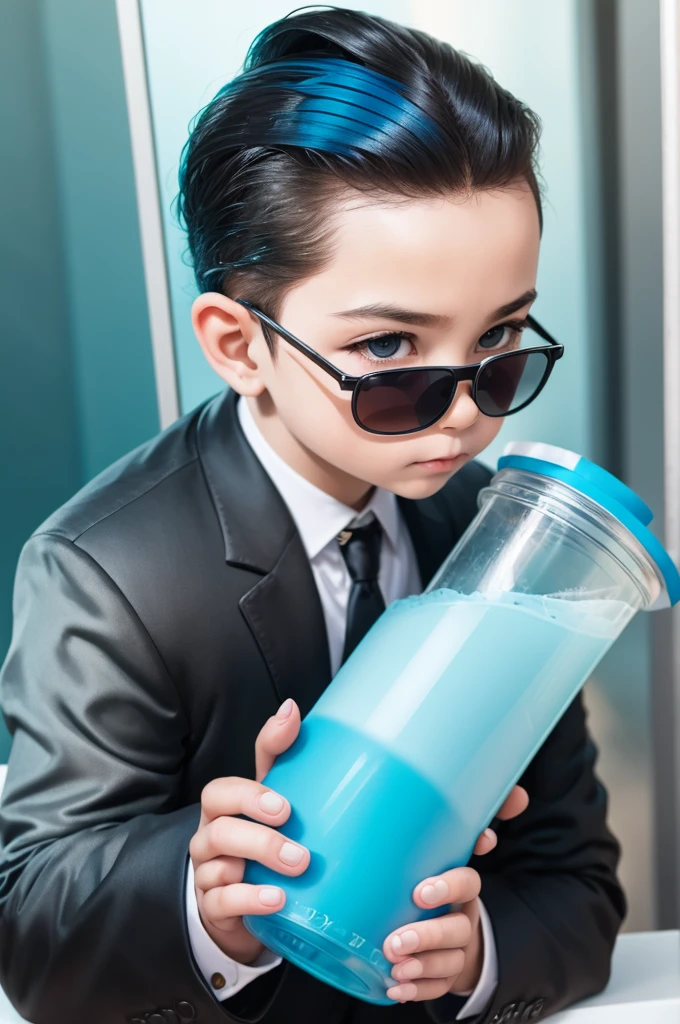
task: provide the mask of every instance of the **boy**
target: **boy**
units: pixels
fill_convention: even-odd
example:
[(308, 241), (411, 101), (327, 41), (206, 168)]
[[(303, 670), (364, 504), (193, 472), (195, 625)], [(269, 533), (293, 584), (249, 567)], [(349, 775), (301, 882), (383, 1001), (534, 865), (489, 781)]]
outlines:
[[(605, 826), (606, 804), (579, 700), (569, 709), (524, 776), (530, 807), (503, 828), (499, 848), (482, 836), (474, 864), (422, 882), (413, 893), (419, 907), (461, 904), (438, 920), (405, 925), (385, 938), (384, 953), (393, 964), (395, 1009), (353, 1000), (269, 953), (242, 926), (244, 913), (271, 913), (284, 904), (281, 890), (242, 883), (245, 860), (257, 859), (290, 877), (307, 869), (310, 853), (275, 832), (291, 809), (260, 782), (342, 662), (388, 601), (422, 590), (472, 517), (488, 472), (474, 460), (497, 434), (503, 415), (536, 396), (545, 382), (528, 377), (519, 356), (522, 337), (531, 327), (540, 234), (540, 198), (533, 165), (538, 133), (535, 117), (470, 61), (434, 39), (358, 12), (333, 10), (300, 14), (269, 26), (252, 47), (243, 74), (218, 94), (198, 119), (183, 157), (180, 204), (201, 294), (192, 307), (193, 326), (207, 360), (230, 388), (103, 473), (37, 530), (23, 552), (17, 576), (14, 640), (2, 675), (3, 710), (14, 739), (2, 811), (0, 977), (14, 1003), (36, 1024), (201, 1020), (373, 1024), (390, 1016), (401, 1022), (534, 1020), (604, 986), (624, 903), (615, 875), (619, 849)], [(478, 366), (474, 380), (459, 383), (448, 367)], [(504, 357), (505, 374), (488, 375), (489, 355)], [(525, 803), (519, 790), (503, 812), (515, 817)]]

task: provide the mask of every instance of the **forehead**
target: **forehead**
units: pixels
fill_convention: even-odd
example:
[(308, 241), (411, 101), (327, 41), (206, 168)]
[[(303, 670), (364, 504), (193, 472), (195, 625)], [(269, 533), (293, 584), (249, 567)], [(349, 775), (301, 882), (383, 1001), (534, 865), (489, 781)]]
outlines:
[(507, 190), (395, 203), (348, 200), (335, 212), (332, 261), (301, 287), (305, 299), (329, 310), (349, 308), (378, 300), (393, 301), (404, 307), (460, 316), (468, 309), (477, 315), (502, 305), (535, 285), (540, 237), (536, 202), (529, 188), (520, 185)]

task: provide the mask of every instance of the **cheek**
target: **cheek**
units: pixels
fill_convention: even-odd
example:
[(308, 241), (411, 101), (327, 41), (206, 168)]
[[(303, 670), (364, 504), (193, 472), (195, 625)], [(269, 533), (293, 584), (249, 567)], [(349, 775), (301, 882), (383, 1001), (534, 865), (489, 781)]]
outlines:
[(350, 392), (342, 392), (330, 378), (327, 384), (311, 377), (299, 367), (279, 367), (267, 384), (279, 417), (288, 432), (306, 448), (337, 469), (359, 480), (390, 487), (394, 473), (399, 471), (409, 459), (402, 445), (371, 434), (356, 425), (352, 413)]
[(505, 421), (504, 418), (496, 418), (480, 415), (477, 423), (479, 429), (475, 432), (474, 445), (474, 450), (470, 453), (475, 457), (481, 453), (498, 435)]
[(353, 420), (351, 409), (351, 394), (342, 392), (330, 376), (327, 381), (317, 379), (294, 361), (287, 359), (279, 364), (265, 383), (274, 403), (278, 415), (288, 430), (307, 447), (318, 454), (324, 454), (318, 448), (330, 446), (339, 450), (346, 448), (359, 440), (362, 433)]

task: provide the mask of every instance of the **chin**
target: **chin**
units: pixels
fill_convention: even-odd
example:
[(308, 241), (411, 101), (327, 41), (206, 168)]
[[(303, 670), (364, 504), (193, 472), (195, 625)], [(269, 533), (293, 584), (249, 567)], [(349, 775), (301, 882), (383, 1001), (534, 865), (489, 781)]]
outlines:
[(391, 484), (384, 484), (385, 489), (389, 490), (401, 497), (417, 500), (427, 498), (441, 490), (451, 477), (455, 475), (455, 471), (451, 473), (432, 475), (418, 479), (414, 479)]

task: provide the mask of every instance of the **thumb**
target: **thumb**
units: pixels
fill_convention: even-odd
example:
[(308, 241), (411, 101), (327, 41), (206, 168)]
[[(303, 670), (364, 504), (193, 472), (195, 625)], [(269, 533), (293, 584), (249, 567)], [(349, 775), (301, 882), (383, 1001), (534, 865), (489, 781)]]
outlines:
[(275, 715), (270, 717), (265, 723), (257, 737), (255, 744), (256, 779), (259, 783), (273, 766), (277, 756), (289, 748), (297, 737), (300, 729), (301, 720), (298, 706), (292, 698), (288, 698), (280, 707)]

